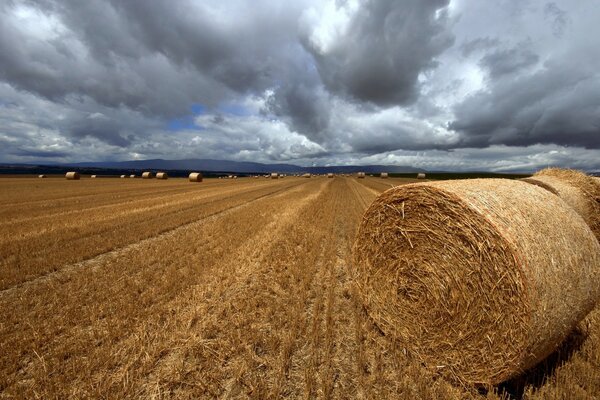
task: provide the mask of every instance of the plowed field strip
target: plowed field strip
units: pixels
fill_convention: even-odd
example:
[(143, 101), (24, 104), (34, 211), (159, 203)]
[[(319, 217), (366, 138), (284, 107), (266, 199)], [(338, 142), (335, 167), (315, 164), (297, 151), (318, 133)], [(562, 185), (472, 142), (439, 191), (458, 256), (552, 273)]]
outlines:
[[(268, 246), (271, 235), (289, 223), (289, 217), (324, 188), (325, 181), (314, 181), (295, 188), (282, 188), (283, 192), (264, 197), (204, 221), (191, 224), (170, 234), (100, 259), (84, 268), (77, 268), (66, 274), (59, 274), (34, 285), (28, 285), (0, 296), (0, 309), (6, 312), (11, 305), (16, 303), (18, 308), (2, 321), (1, 347), (11, 350), (2, 358), (0, 387), (10, 387), (9, 392), (21, 395), (44, 393), (43, 397), (88, 396), (96, 397), (109, 387), (111, 391), (129, 389), (127, 375), (119, 375), (119, 371), (135, 374), (144, 363), (154, 336), (169, 332), (170, 320), (180, 313), (172, 302), (176, 297), (192, 306), (187, 289), (202, 282), (216, 267), (219, 272), (228, 260), (237, 260), (260, 243)], [(112, 386), (118, 377), (119, 387)], [(131, 381), (130, 384), (139, 386), (139, 382)], [(164, 348), (152, 349), (162, 353)], [(238, 267), (243, 265), (230, 261)]]
[(192, 186), (188, 185), (183, 185), (171, 186), (166, 188), (149, 183), (147, 187), (118, 187), (117, 185), (111, 186), (119, 189), (106, 193), (90, 196), (86, 198), (74, 198), (68, 197), (60, 200), (52, 201), (41, 201), (37, 204), (15, 203), (3, 206), (0, 210), (0, 226), (34, 220), (39, 220), (41, 224), (43, 219), (57, 215), (67, 215), (71, 213), (76, 213), (85, 210), (90, 210), (122, 203), (144, 201), (153, 198), (158, 198), (169, 195), (175, 195), (179, 193), (193, 193), (199, 191), (209, 190), (220, 186), (204, 184), (200, 184)]
[(182, 225), (202, 218), (218, 209), (230, 207), (275, 191), (301, 184), (301, 180), (288, 180), (290, 181), (237, 188), (232, 187), (221, 192), (217, 192), (203, 199), (194, 197), (161, 207), (161, 205), (148, 209), (132, 210), (129, 215), (118, 215), (114, 218), (110, 212), (96, 218), (80, 220), (78, 225), (52, 231), (48, 234), (25, 238), (17, 238), (0, 242), (0, 290), (58, 269), (63, 265), (81, 261), (139, 240), (156, 235)]

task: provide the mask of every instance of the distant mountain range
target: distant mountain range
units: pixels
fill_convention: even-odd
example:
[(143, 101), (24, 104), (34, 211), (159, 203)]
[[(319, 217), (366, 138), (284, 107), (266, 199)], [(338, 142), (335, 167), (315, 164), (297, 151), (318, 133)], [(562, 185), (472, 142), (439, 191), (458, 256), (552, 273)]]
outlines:
[(201, 159), (168, 160), (158, 159), (138, 160), (114, 162), (87, 162), (63, 164), (63, 166), (69, 166), (87, 168), (97, 168), (123, 170), (140, 170), (144, 169), (155, 170), (189, 170), (219, 172), (252, 173), (268, 173), (273, 172), (294, 174), (307, 172), (319, 174), (331, 172), (336, 173), (353, 173), (361, 171), (368, 173), (377, 173), (381, 172), (400, 173), (427, 172), (422, 169), (406, 166), (384, 165), (373, 165), (359, 166), (355, 165), (343, 166), (324, 166), (304, 167), (291, 164), (267, 164), (251, 162), (242, 162), (223, 160)]

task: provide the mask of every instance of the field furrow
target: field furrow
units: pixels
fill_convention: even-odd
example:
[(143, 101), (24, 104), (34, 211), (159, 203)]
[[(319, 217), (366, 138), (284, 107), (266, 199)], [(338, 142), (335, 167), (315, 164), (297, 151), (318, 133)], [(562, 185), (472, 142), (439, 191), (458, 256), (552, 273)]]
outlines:
[(121, 211), (107, 209), (102, 213), (94, 213), (85, 217), (81, 216), (40, 229), (41, 233), (36, 230), (34, 225), (25, 233), (4, 233), (0, 242), (0, 290), (50, 272), (58, 270), (62, 265), (81, 261), (136, 241), (162, 233), (184, 224), (204, 218), (214, 212), (234, 206), (275, 191), (302, 183), (287, 181), (274, 184), (251, 185), (239, 188), (231, 187), (225, 190), (200, 192), (193, 195), (188, 194), (182, 198), (156, 204), (152, 202), (148, 205)]

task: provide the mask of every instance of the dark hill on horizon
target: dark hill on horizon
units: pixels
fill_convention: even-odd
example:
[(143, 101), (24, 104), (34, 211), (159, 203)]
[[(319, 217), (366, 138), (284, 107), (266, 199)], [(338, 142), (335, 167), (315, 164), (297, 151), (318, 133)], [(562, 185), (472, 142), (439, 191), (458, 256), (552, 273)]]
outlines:
[(138, 160), (114, 162), (86, 162), (62, 164), (64, 166), (127, 170), (134, 169), (139, 170), (143, 169), (158, 170), (194, 170), (216, 172), (257, 173), (268, 173), (273, 172), (294, 174), (307, 172), (321, 174), (330, 172), (337, 173), (353, 173), (361, 171), (368, 173), (377, 173), (381, 172), (400, 173), (427, 172), (423, 169), (405, 166), (385, 165), (372, 165), (324, 166), (304, 167), (291, 164), (268, 164), (252, 162), (243, 162), (224, 160), (201, 159), (168, 160), (160, 159), (153, 159), (149, 160)]

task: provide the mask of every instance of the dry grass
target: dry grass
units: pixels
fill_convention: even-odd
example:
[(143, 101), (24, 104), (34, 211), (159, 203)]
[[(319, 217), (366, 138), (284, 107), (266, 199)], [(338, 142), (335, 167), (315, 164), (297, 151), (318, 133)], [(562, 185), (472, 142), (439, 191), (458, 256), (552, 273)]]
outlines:
[[(84, 180), (74, 186), (63, 180), (0, 180), (0, 222), (31, 236), (36, 229), (45, 230), (48, 240), (31, 242), (29, 250), (48, 260), (52, 268), (41, 261), (24, 280), (18, 273), (0, 292), (0, 398), (376, 398), (429, 399), (524, 397), (532, 399), (561, 398), (587, 399), (600, 397), (600, 316), (595, 310), (581, 327), (541, 368), (485, 394), (470, 388), (455, 387), (410, 360), (398, 346), (373, 325), (363, 309), (352, 284), (350, 246), (365, 208), (385, 186), (377, 183), (378, 179), (303, 179), (290, 177), (284, 180), (207, 180), (201, 185), (191, 185), (182, 178), (159, 183), (137, 180)], [(82, 229), (82, 237), (70, 251), (60, 252), (54, 242), (74, 240), (67, 225)], [(3, 265), (1, 271), (32, 262), (24, 243), (18, 257)], [(68, 218), (65, 228), (53, 229), (64, 218)], [(14, 236), (1, 236), (2, 245)], [(402, 183), (392, 178), (381, 182)], [(98, 214), (99, 220), (85, 221)]]

